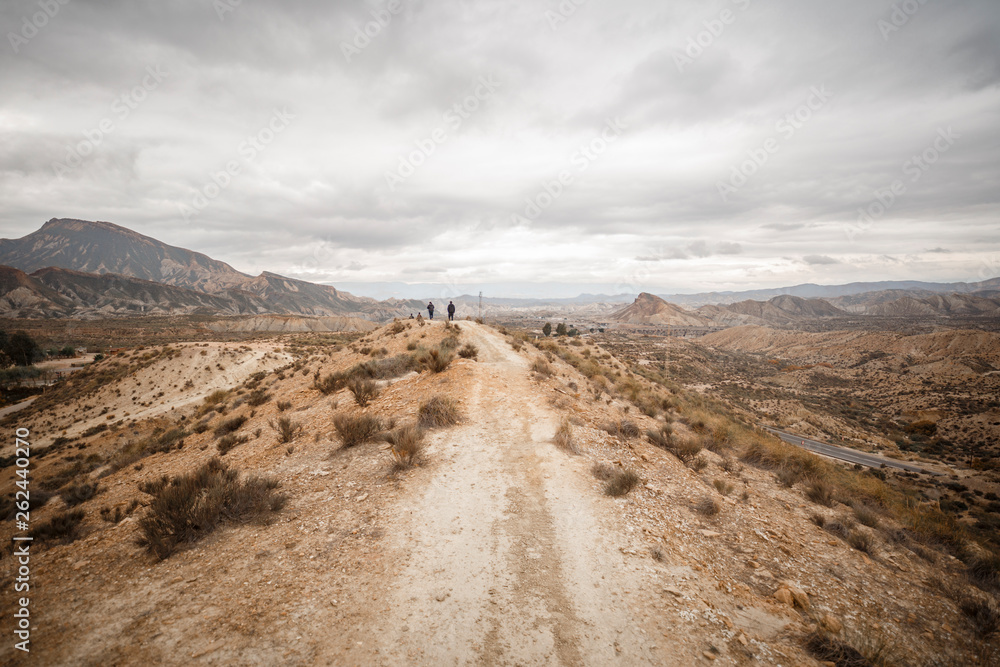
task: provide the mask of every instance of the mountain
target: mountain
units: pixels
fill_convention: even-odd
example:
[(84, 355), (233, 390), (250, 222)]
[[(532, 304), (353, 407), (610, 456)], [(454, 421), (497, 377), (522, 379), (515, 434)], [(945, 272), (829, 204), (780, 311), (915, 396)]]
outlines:
[(241, 285), (253, 278), (237, 271), (227, 264), (196, 252), (172, 246), (112, 223), (65, 219), (51, 219), (38, 230), (19, 239), (0, 239), (0, 264), (14, 267), (30, 273), (42, 268), (55, 267), (90, 273), (111, 273), (212, 293)]
[(846, 316), (848, 314), (822, 299), (806, 299), (789, 295), (781, 295), (764, 302), (752, 300), (742, 301), (725, 307), (729, 312), (747, 316), (761, 320), (773, 325), (784, 325), (807, 319), (838, 317)]
[(630, 324), (635, 324), (669, 326), (690, 326), (694, 327), (711, 326), (712, 321), (696, 313), (686, 311), (654, 295), (641, 292), (632, 304), (616, 312), (610, 317), (611, 321)]
[(0, 316), (14, 318), (40, 318), (63, 317), (86, 318), (135, 315), (179, 315), (194, 314), (233, 315), (256, 314), (270, 312), (268, 304), (250, 293), (230, 290), (223, 294), (211, 295), (206, 293), (115, 274), (93, 274), (54, 268), (43, 268), (29, 275), (15, 268), (0, 266)]
[(808, 299), (827, 299), (890, 290), (922, 292), (921, 296), (937, 293), (969, 293), (987, 290), (1000, 290), (1000, 277), (979, 282), (969, 283), (933, 283), (917, 281), (899, 281), (857, 282), (840, 285), (820, 285), (808, 283), (795, 286), (734, 292), (730, 291), (689, 294), (661, 295), (664, 299), (682, 306), (696, 307), (708, 304), (731, 304), (747, 300), (767, 301), (777, 296), (788, 295)]
[[(33, 275), (41, 269), (54, 268), (77, 272), (72, 278), (67, 274), (45, 274), (35, 277), (60, 282), (57, 291), (72, 293), (79, 287), (73, 308), (91, 312), (107, 307), (110, 314), (209, 309), (215, 308), (219, 314), (269, 313), (314, 316), (349, 316), (375, 320), (407, 315), (422, 308), (421, 302), (393, 300), (383, 302), (356, 296), (327, 285), (320, 285), (264, 272), (256, 277), (241, 273), (226, 263), (197, 252), (169, 245), (112, 223), (53, 218), (35, 232), (19, 239), (0, 239), (0, 263)], [(86, 275), (117, 275), (120, 289), (112, 303), (92, 289), (99, 283), (82, 278)], [(128, 278), (168, 287), (194, 291), (202, 296), (165, 291), (120, 281)], [(53, 301), (39, 309), (54, 312), (65, 306)], [(6, 308), (10, 313), (22, 307), (16, 296)]]

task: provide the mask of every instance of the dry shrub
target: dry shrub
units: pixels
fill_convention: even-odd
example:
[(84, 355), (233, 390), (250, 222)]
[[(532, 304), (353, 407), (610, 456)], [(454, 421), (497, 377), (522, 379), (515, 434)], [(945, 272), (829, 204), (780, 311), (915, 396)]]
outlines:
[(94, 497), (98, 491), (98, 484), (95, 482), (82, 481), (73, 483), (66, 487), (60, 493), (60, 495), (67, 506), (73, 507)]
[(710, 496), (705, 496), (695, 504), (696, 511), (705, 516), (716, 516), (721, 510), (721, 505), (715, 499)]
[(727, 496), (731, 494), (735, 488), (732, 484), (724, 480), (720, 479), (716, 479), (713, 481), (713, 485), (720, 494), (724, 496)]
[(454, 357), (452, 353), (437, 349), (431, 349), (419, 358), (419, 362), (422, 367), (433, 373), (440, 373), (447, 369)]
[(696, 472), (700, 472), (708, 466), (708, 462), (703, 456), (699, 455), (687, 462), (686, 465), (692, 470)]
[(125, 518), (133, 513), (139, 506), (139, 501), (134, 499), (127, 506), (119, 505), (113, 509), (109, 507), (103, 507), (100, 511), (100, 515), (104, 521), (114, 524), (118, 524)]
[(618, 469), (614, 466), (603, 463), (595, 463), (591, 469), (592, 474), (598, 479), (604, 481), (608, 480)]
[(985, 591), (995, 591), (1000, 590), (1000, 556), (990, 555), (976, 555), (967, 559), (967, 576), (972, 583), (979, 588)]
[(827, 483), (821, 480), (813, 480), (806, 489), (806, 495), (808, 499), (815, 503), (828, 507), (832, 507), (835, 503), (833, 495), (833, 488)]
[(342, 414), (334, 417), (334, 426), (342, 442), (343, 447), (347, 448), (373, 441), (386, 430), (386, 425), (383, 420), (376, 416), (364, 414), (358, 415)]
[(992, 600), (969, 596), (965, 596), (958, 601), (959, 608), (969, 621), (978, 640), (987, 640), (1000, 631), (1000, 609)]
[(276, 401), (276, 407), (279, 412), (283, 412), (291, 408), (292, 404), (290, 401)]
[(299, 423), (294, 421), (290, 417), (282, 416), (275, 421), (269, 420), (269, 425), (278, 435), (279, 443), (285, 444), (290, 442), (301, 433), (302, 427)]
[(616, 497), (620, 497), (627, 494), (641, 482), (640, 478), (638, 474), (631, 470), (616, 468), (607, 479), (604, 485), (604, 493), (609, 496)]
[(255, 388), (247, 396), (246, 400), (247, 404), (253, 407), (259, 406), (264, 404), (271, 399), (271, 395), (263, 388)]
[(458, 350), (459, 357), (466, 359), (478, 359), (478, 348), (474, 345), (470, 344), (466, 344)]
[(669, 451), (673, 443), (673, 431), (672, 426), (668, 424), (663, 424), (658, 431), (651, 429), (646, 431), (646, 435), (650, 442), (655, 446)]
[(347, 382), (347, 387), (354, 397), (358, 406), (365, 407), (379, 395), (380, 391), (376, 382), (372, 379), (359, 377), (353, 377)]
[(626, 419), (622, 419), (618, 421), (605, 424), (602, 428), (611, 435), (628, 439), (639, 437), (641, 433), (639, 428), (633, 421)]
[(390, 444), (390, 449), (396, 468), (405, 469), (416, 465), (419, 461), (423, 446), (424, 431), (417, 424), (408, 424), (382, 434), (381, 438)]
[(878, 528), (880, 521), (878, 513), (866, 504), (859, 502), (855, 502), (851, 504), (854, 515), (858, 522), (870, 528)]
[(547, 377), (553, 375), (553, 369), (547, 360), (542, 357), (537, 357), (532, 361), (531, 370), (534, 372)]
[(81, 510), (77, 509), (55, 515), (47, 521), (38, 524), (29, 531), (29, 535), (37, 542), (53, 542), (65, 544), (75, 541), (80, 536), (80, 524), (86, 514)]
[(214, 437), (220, 437), (234, 432), (244, 425), (247, 420), (247, 416), (240, 415), (221, 422), (213, 431)]
[(817, 513), (812, 513), (809, 518), (812, 523), (821, 528), (823, 528), (825, 524), (826, 520), (825, 516)]
[(229, 468), (218, 459), (214, 458), (193, 472), (174, 478), (171, 482), (156, 489), (147, 514), (140, 519), (139, 527), (142, 534), (138, 543), (160, 561), (170, 556), (180, 544), (195, 542), (211, 532), (222, 522), (239, 524), (259, 520), (266, 514), (279, 510), (288, 499), (285, 495), (277, 493), (278, 481), (251, 475), (241, 481), (239, 471)]
[(859, 529), (856, 529), (851, 531), (847, 538), (847, 542), (855, 549), (869, 555), (873, 555), (876, 549), (876, 541), (872, 534), (867, 531)]
[(427, 428), (441, 427), (455, 425), (461, 420), (461, 414), (456, 402), (444, 395), (435, 395), (418, 407), (418, 419), (420, 426)]
[(556, 431), (553, 441), (559, 447), (574, 454), (579, 454), (579, 449), (574, 439), (572, 425), (568, 419), (564, 419), (560, 424)]
[(859, 651), (846, 643), (825, 634), (817, 633), (810, 634), (806, 641), (806, 649), (820, 661), (832, 663), (840, 667), (873, 667), (873, 663)]
[(224, 455), (237, 446), (245, 443), (249, 441), (249, 436), (245, 434), (238, 435), (230, 434), (219, 439), (216, 444), (218, 450), (221, 455)]

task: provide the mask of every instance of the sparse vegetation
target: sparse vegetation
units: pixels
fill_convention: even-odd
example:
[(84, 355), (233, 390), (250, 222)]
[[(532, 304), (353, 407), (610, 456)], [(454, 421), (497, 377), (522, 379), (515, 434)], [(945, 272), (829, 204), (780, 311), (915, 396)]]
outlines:
[(142, 534), (138, 543), (159, 561), (167, 558), (182, 544), (195, 542), (211, 532), (221, 523), (241, 524), (260, 520), (268, 514), (280, 510), (287, 501), (287, 496), (276, 491), (279, 485), (275, 479), (250, 476), (241, 480), (239, 472), (228, 467), (218, 459), (212, 459), (192, 473), (174, 478), (171, 482), (155, 489), (148, 513), (139, 520), (139, 527)]
[(630, 420), (626, 419), (622, 419), (617, 421), (606, 424), (601, 428), (611, 435), (628, 439), (639, 437), (641, 432), (636, 424)]
[(348, 448), (373, 441), (386, 430), (386, 425), (380, 417), (364, 414), (341, 414), (334, 417), (334, 426), (344, 448)]
[(279, 412), (286, 411), (292, 407), (292, 403), (286, 400), (276, 401), (276, 407)]
[(396, 468), (404, 469), (417, 465), (423, 449), (423, 442), (424, 432), (417, 424), (407, 424), (385, 433), (381, 436), (390, 446)]
[(546, 377), (551, 376), (553, 373), (552, 367), (546, 359), (542, 357), (536, 357), (533, 361), (531, 367), (531, 371)]
[(720, 479), (713, 480), (713, 485), (720, 494), (724, 496), (728, 496), (734, 491), (735, 487), (730, 483), (724, 480)]
[(214, 428), (213, 433), (216, 438), (233, 433), (243, 426), (247, 421), (247, 417), (243, 415), (239, 415), (223, 421)]
[(249, 441), (249, 436), (245, 434), (240, 435), (229, 434), (220, 438), (216, 443), (217, 449), (221, 455), (225, 455), (232, 449), (239, 445)]
[(478, 349), (475, 345), (468, 343), (458, 349), (458, 353), (459, 357), (466, 359), (478, 359)]
[(264, 388), (255, 388), (246, 396), (246, 402), (249, 406), (256, 407), (264, 404), (270, 400), (271, 396)]
[(579, 449), (574, 439), (572, 425), (568, 419), (564, 419), (558, 427), (554, 436), (553, 441), (560, 448), (575, 454), (579, 454)]
[(360, 377), (352, 377), (348, 382), (347, 387), (354, 397), (358, 406), (365, 407), (379, 395), (380, 391), (376, 382), (372, 379)]
[(708, 517), (717, 515), (721, 510), (721, 506), (716, 499), (710, 496), (703, 496), (695, 505), (695, 510), (701, 514)]
[(419, 362), (423, 368), (433, 373), (441, 373), (447, 369), (454, 357), (452, 353), (439, 349), (430, 349), (419, 358)]
[(297, 422), (286, 416), (281, 416), (274, 420), (268, 422), (271, 427), (278, 435), (278, 441), (282, 444), (287, 444), (296, 438), (302, 431), (302, 426)]
[(79, 481), (71, 484), (63, 489), (60, 493), (60, 495), (67, 506), (72, 507), (91, 499), (98, 493), (98, 486), (97, 482)]
[(813, 480), (806, 489), (806, 495), (808, 499), (815, 503), (829, 507), (834, 506), (833, 490), (831, 486), (821, 480)]
[(37, 525), (30, 530), (29, 535), (37, 542), (51, 542), (64, 544), (74, 542), (80, 535), (80, 524), (84, 518), (85, 514), (83, 510), (75, 509), (55, 515), (50, 519)]
[(455, 425), (461, 420), (461, 414), (457, 404), (451, 399), (442, 395), (435, 395), (418, 407), (418, 417), (419, 425), (426, 428), (431, 428)]
[(640, 483), (640, 476), (632, 470), (623, 469), (616, 466), (600, 463), (596, 463), (591, 470), (595, 477), (605, 482), (603, 488), (605, 495), (616, 497), (624, 496)]

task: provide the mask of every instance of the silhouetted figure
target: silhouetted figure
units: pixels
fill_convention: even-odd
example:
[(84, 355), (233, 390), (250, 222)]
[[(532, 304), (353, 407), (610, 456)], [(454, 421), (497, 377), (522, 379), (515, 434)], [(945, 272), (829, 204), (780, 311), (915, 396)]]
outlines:
[(429, 319), (433, 319), (434, 310), (435, 308), (432, 302), (428, 302), (427, 308), (429, 315)]
[(451, 300), (447, 308), (448, 316), (449, 321), (453, 321), (456, 308), (453, 302)]

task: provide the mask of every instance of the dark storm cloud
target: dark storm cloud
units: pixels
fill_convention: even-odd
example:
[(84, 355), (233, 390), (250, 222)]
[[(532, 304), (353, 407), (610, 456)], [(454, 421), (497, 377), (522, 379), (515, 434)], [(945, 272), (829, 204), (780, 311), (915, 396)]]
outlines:
[[(859, 0), (831, 3), (749, 0), (583, 3), (567, 14), (558, 2), (316, 1), (212, 0), (181, 2), (71, 0), (40, 20), (38, 1), (14, 0), (0, 8), (0, 150), (1, 236), (22, 236), (53, 215), (108, 220), (220, 257), (247, 271), (265, 269), (312, 279), (406, 280), (545, 280), (723, 288), (751, 283), (836, 282), (855, 277), (969, 279), (1000, 247), (996, 227), (1000, 173), (1000, 6), (991, 0), (922, 4)], [(287, 119), (278, 132), (270, 125), (276, 113)]]

